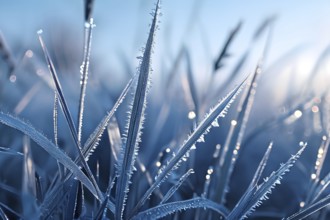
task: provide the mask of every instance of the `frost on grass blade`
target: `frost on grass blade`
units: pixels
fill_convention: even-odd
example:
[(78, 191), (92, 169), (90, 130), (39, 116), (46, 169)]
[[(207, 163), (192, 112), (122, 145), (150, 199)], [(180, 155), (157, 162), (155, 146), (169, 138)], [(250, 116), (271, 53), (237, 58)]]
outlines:
[(134, 163), (136, 159), (138, 152), (138, 146), (140, 138), (146, 104), (146, 97), (150, 81), (151, 63), (151, 57), (154, 41), (155, 34), (157, 27), (158, 18), (159, 14), (159, 2), (158, 0), (154, 14), (152, 23), (150, 29), (148, 38), (139, 69), (139, 75), (135, 93), (134, 96), (132, 108), (129, 117), (129, 121), (127, 133), (127, 136), (124, 141), (122, 150), (119, 158), (118, 165), (118, 178), (116, 190), (116, 196), (115, 200), (116, 208), (116, 219), (122, 219), (123, 217), (124, 209), (128, 191), (129, 191), (129, 184), (133, 171)]
[(82, 130), (83, 119), (84, 111), (84, 106), (88, 76), (90, 57), (91, 50), (92, 34), (92, 30), (94, 27), (93, 19), (91, 18), (89, 22), (90, 23), (86, 23), (85, 28), (85, 41), (84, 52), (84, 56), (82, 64), (80, 68), (81, 75), (81, 79), (80, 83), (81, 87), (80, 94), (78, 112), (78, 141), (81, 142)]
[(281, 180), (286, 173), (290, 171), (290, 169), (298, 159), (306, 147), (307, 145), (305, 142), (301, 148), (295, 155), (291, 156), (289, 160), (285, 164), (281, 164), (279, 170), (275, 171), (268, 177), (264, 179), (264, 182), (259, 185), (254, 185), (256, 186), (249, 187), (235, 207), (228, 216), (228, 220), (244, 219), (253, 212), (254, 212), (256, 208), (260, 206), (262, 202), (268, 199), (268, 196), (277, 185), (279, 185)]
[(205, 135), (209, 132), (212, 127), (212, 123), (217, 120), (221, 117), (225, 117), (229, 108), (234, 101), (237, 95), (238, 95), (246, 81), (245, 79), (243, 82), (232, 91), (221, 101), (213, 108), (210, 111), (188, 138), (182, 145), (179, 149), (177, 153), (173, 156), (165, 166), (160, 169), (160, 171), (153, 184), (145, 193), (136, 206), (133, 211), (134, 215), (141, 207), (150, 196), (155, 189), (160, 186), (160, 185), (170, 174), (174, 170), (179, 167), (183, 159), (191, 149), (196, 143), (201, 141)]
[(8, 126), (18, 130), (22, 132), (28, 136), (51, 155), (55, 159), (61, 163), (74, 174), (76, 178), (80, 180), (90, 191), (97, 199), (98, 197), (97, 192), (94, 186), (86, 176), (74, 162), (64, 153), (49, 140), (43, 135), (30, 125), (24, 122), (17, 118), (15, 118), (0, 111), (0, 122)]
[(59, 99), (60, 105), (65, 116), (66, 121), (70, 129), (71, 136), (73, 137), (75, 147), (77, 148), (78, 154), (81, 160), (80, 161), (86, 172), (88, 177), (96, 190), (97, 194), (97, 198), (102, 199), (102, 194), (88, 165), (81, 150), (80, 143), (78, 139), (77, 133), (72, 117), (65, 99), (61, 85), (53, 63), (46, 46), (41, 35), (42, 35), (42, 30), (39, 30), (38, 33), (39, 40), (50, 72), (52, 76), (56, 88), (55, 92), (57, 93)]
[(135, 220), (149, 220), (158, 219), (182, 210), (201, 208), (213, 210), (225, 218), (226, 218), (229, 212), (225, 207), (205, 198), (204, 198), (197, 197), (192, 199), (188, 200), (173, 202), (159, 205), (153, 208), (148, 209), (140, 213), (131, 219)]
[(330, 205), (330, 195), (329, 195), (315, 203), (305, 207), (305, 208), (287, 218), (284, 219), (286, 220), (297, 220), (304, 219), (316, 212), (329, 205)]
[[(131, 88), (133, 82), (136, 76), (136, 74), (127, 84), (122, 92), (114, 105), (110, 111), (103, 117), (101, 121), (95, 129), (94, 131), (89, 137), (84, 145), (83, 149), (83, 153), (86, 160), (88, 160), (88, 159), (92, 152), (98, 145), (101, 137), (102, 137), (103, 133), (109, 122), (112, 117), (125, 98), (128, 92)], [(74, 162), (78, 162), (80, 158), (78, 156)]]
[(178, 189), (181, 186), (184, 181), (186, 181), (189, 176), (194, 173), (194, 170), (193, 169), (189, 169), (175, 184), (175, 185), (170, 188), (170, 189), (165, 195), (160, 203), (161, 204), (166, 203), (171, 197)]

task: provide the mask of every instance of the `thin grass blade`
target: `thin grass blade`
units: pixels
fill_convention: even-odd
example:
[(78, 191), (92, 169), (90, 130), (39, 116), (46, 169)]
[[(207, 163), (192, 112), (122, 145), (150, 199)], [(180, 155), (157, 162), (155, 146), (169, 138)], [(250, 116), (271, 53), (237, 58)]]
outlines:
[(251, 213), (255, 211), (255, 209), (261, 205), (263, 201), (267, 200), (268, 196), (277, 185), (279, 185), (281, 180), (286, 173), (290, 171), (290, 169), (298, 159), (308, 144), (303, 144), (300, 149), (295, 155), (291, 156), (289, 160), (285, 164), (281, 164), (280, 168), (272, 173), (269, 177), (265, 178), (263, 183), (247, 190), (244, 195), (240, 200), (235, 207), (228, 216), (228, 220), (244, 219), (248, 217)]
[(217, 58), (214, 62), (213, 69), (213, 73), (214, 75), (217, 71), (219, 69), (224, 65), (223, 62), (224, 58), (229, 57), (228, 50), (231, 44), (241, 28), (242, 24), (242, 21), (240, 21), (236, 26), (230, 33), (224, 45)]
[(316, 212), (329, 205), (330, 203), (330, 195), (329, 195), (315, 203), (308, 206), (296, 213), (287, 218), (284, 219), (286, 220), (297, 220), (304, 219)]
[(136, 214), (145, 202), (150, 196), (156, 188), (158, 188), (163, 181), (170, 175), (172, 171), (176, 169), (180, 165), (184, 158), (195, 145), (197, 142), (201, 142), (204, 140), (204, 136), (209, 132), (211, 128), (215, 126), (219, 126), (218, 119), (226, 116), (228, 110), (241, 90), (246, 81), (245, 79), (243, 82), (232, 91), (221, 101), (213, 108), (211, 109), (209, 113), (201, 122), (188, 138), (183, 144), (175, 155), (175, 156), (171, 158), (165, 166), (160, 169), (160, 171), (153, 184), (145, 193), (133, 210), (133, 214)]
[(129, 184), (133, 171), (134, 164), (138, 151), (138, 145), (140, 138), (146, 104), (146, 97), (150, 81), (151, 63), (151, 57), (155, 34), (157, 27), (158, 18), (159, 14), (159, 2), (158, 0), (156, 7), (153, 18), (152, 24), (150, 28), (149, 36), (147, 41), (146, 46), (141, 63), (139, 71), (139, 75), (136, 89), (135, 93), (131, 112), (130, 112), (128, 128), (127, 137), (123, 146), (121, 154), (121, 158), (119, 158), (118, 169), (118, 178), (116, 190), (116, 219), (122, 219), (124, 211), (125, 203), (127, 198), (127, 194), (129, 190)]
[(51, 74), (56, 87), (56, 90), (60, 103), (62, 109), (66, 119), (66, 121), (70, 129), (70, 132), (72, 136), (80, 158), (81, 159), (80, 161), (87, 173), (88, 178), (90, 179), (94, 187), (97, 191), (97, 198), (101, 198), (103, 197), (101, 192), (89, 167), (85, 159), (81, 150), (80, 143), (77, 136), (77, 131), (74, 125), (73, 121), (72, 116), (66, 103), (61, 85), (59, 80), (53, 63), (51, 59), (45, 44), (41, 35), (42, 35), (42, 31), (41, 29), (38, 33), (39, 40), (45, 56), (46, 61), (48, 65), (49, 70)]
[(225, 218), (226, 218), (229, 212), (225, 207), (205, 198), (204, 198), (197, 197), (192, 199), (188, 200), (174, 202), (163, 204), (158, 206), (139, 213), (139, 214), (134, 217), (133, 216), (133, 220), (150, 220), (162, 218), (168, 215), (175, 213), (175, 212), (189, 209), (193, 209), (200, 208), (213, 210)]
[(190, 175), (194, 173), (194, 170), (193, 169), (189, 169), (175, 184), (175, 185), (170, 188), (170, 189), (165, 195), (160, 203), (161, 204), (166, 203), (171, 197), (187, 179)]
[(262, 175), (267, 163), (273, 146), (273, 142), (271, 142), (268, 147), (258, 167), (250, 184), (249, 188), (257, 185)]
[(90, 191), (94, 196), (98, 197), (96, 189), (90, 181), (86, 176), (74, 162), (64, 153), (49, 140), (32, 126), (24, 122), (19, 119), (1, 112), (0, 113), (0, 121), (1, 123), (18, 130), (30, 137), (34, 141), (41, 147), (48, 152), (51, 156), (62, 164), (74, 174), (76, 178), (80, 180)]
[[(81, 142), (82, 130), (83, 119), (84, 111), (84, 107), (86, 91), (88, 78), (89, 65), (90, 61), (91, 46), (92, 38), (92, 30), (94, 27), (93, 19), (92, 18), (87, 22), (85, 22), (85, 39), (84, 56), (82, 64), (80, 68), (81, 75), (81, 79), (80, 84), (81, 86), (78, 111), (78, 141)], [(92, 4), (92, 1), (88, 1), (90, 2), (85, 4)]]

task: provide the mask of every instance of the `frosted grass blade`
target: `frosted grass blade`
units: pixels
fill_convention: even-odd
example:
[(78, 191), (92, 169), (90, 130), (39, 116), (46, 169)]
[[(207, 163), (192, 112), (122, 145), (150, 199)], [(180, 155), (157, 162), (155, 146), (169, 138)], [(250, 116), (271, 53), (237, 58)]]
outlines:
[(287, 218), (284, 219), (286, 220), (297, 220), (304, 219), (316, 212), (329, 205), (330, 203), (330, 195), (329, 195), (324, 198), (313, 204), (312, 204)]
[(97, 192), (94, 186), (86, 176), (74, 162), (64, 153), (49, 140), (43, 135), (30, 125), (24, 122), (19, 119), (9, 115), (0, 112), (0, 121), (1, 123), (18, 130), (30, 137), (34, 141), (41, 147), (45, 150), (55, 159), (61, 163), (74, 174), (76, 178), (80, 180), (90, 191), (94, 196), (98, 198)]
[(231, 126), (232, 132), (229, 132), (225, 142), (225, 146), (224, 146), (219, 159), (219, 163), (215, 167), (216, 173), (220, 173), (220, 176), (217, 176), (216, 182), (220, 180), (214, 187), (214, 192), (211, 198), (215, 201), (219, 203), (224, 204), (225, 200), (226, 192), (234, 166), (240, 150), (242, 141), (246, 126), (252, 107), (254, 100), (254, 96), (256, 91), (257, 81), (261, 72), (260, 66), (258, 65), (255, 70), (250, 83), (241, 99), (237, 112), (238, 112), (236, 118), (232, 121)]
[(225, 207), (207, 199), (197, 197), (192, 199), (188, 200), (174, 202), (163, 204), (139, 213), (139, 214), (132, 218), (134, 220), (150, 220), (162, 218), (166, 216), (182, 210), (193, 209), (199, 208), (210, 209), (216, 212), (225, 218), (226, 218), (229, 212)]
[(159, 187), (162, 182), (169, 176), (171, 172), (177, 168), (180, 164), (185, 156), (197, 142), (201, 142), (204, 140), (204, 136), (208, 133), (213, 126), (218, 126), (218, 118), (226, 116), (228, 110), (241, 90), (246, 81), (245, 79), (243, 82), (232, 91), (221, 101), (213, 108), (211, 109), (209, 113), (201, 122), (179, 149), (175, 156), (171, 158), (165, 166), (160, 169), (160, 171), (153, 184), (145, 193), (133, 210), (133, 214), (136, 214), (141, 207), (150, 196), (155, 189)]
[(250, 184), (249, 188), (257, 185), (262, 175), (267, 163), (273, 146), (273, 142), (271, 142), (268, 147), (258, 167)]
[[(92, 30), (94, 27), (93, 19), (92, 18), (87, 22), (85, 24), (85, 39), (84, 56), (82, 64), (80, 68), (81, 75), (81, 79), (80, 84), (81, 86), (78, 111), (78, 141), (81, 142), (82, 130), (83, 119), (84, 111), (84, 106), (88, 76), (91, 49), (92, 35)], [(92, 4), (90, 0), (89, 3), (85, 3), (88, 4)]]
[(80, 161), (87, 173), (88, 178), (90, 179), (93, 185), (97, 192), (97, 198), (102, 198), (102, 194), (98, 187), (98, 186), (92, 173), (85, 159), (81, 150), (80, 143), (77, 136), (77, 132), (73, 122), (72, 116), (66, 103), (61, 85), (59, 80), (53, 63), (51, 59), (45, 44), (41, 35), (42, 35), (41, 29), (38, 33), (39, 40), (45, 56), (46, 61), (48, 65), (49, 70), (52, 76), (56, 88), (55, 92), (57, 92), (60, 104), (66, 119), (66, 121), (70, 129), (70, 132), (72, 136), (74, 141), (74, 145), (76, 146), (78, 153), (78, 154), (81, 159)]
[(171, 187), (167, 193), (165, 195), (160, 203), (161, 204), (166, 203), (171, 197), (178, 189), (183, 183), (185, 181), (186, 181), (189, 176), (194, 173), (194, 170), (193, 169), (189, 169), (175, 184), (175, 185)]
[[(135, 75), (127, 84), (112, 108), (102, 119), (91, 135), (89, 137), (84, 145), (83, 150), (83, 152), (85, 159), (89, 159), (88, 158), (93, 150), (98, 146), (99, 141), (103, 134), (110, 120), (117, 110), (125, 98), (127, 94), (130, 90), (132, 86), (132, 84), (137, 75)], [(78, 156), (75, 161), (77, 163), (81, 160)]]
[(286, 173), (290, 171), (290, 169), (294, 164), (300, 156), (306, 147), (305, 143), (301, 148), (295, 155), (291, 156), (289, 160), (285, 164), (281, 164), (280, 168), (276, 171), (272, 172), (272, 173), (269, 177), (265, 178), (263, 183), (252, 188), (248, 188), (248, 189), (240, 200), (235, 207), (228, 216), (227, 220), (245, 219), (258, 207), (262, 204), (262, 202), (268, 199), (268, 196), (277, 185), (279, 185), (281, 180)]
[(127, 137), (123, 145), (121, 158), (119, 158), (118, 167), (118, 178), (116, 190), (116, 203), (115, 201), (116, 209), (116, 219), (122, 219), (124, 211), (125, 203), (129, 189), (129, 184), (133, 171), (134, 164), (138, 151), (138, 143), (140, 139), (142, 126), (144, 117), (144, 113), (146, 106), (146, 95), (148, 91), (148, 85), (150, 82), (149, 76), (151, 71), (151, 55), (154, 42), (155, 32), (157, 28), (157, 25), (159, 13), (159, 2), (158, 0), (154, 14), (152, 23), (150, 29), (149, 35), (144, 52), (139, 71), (139, 75), (136, 89), (135, 93), (131, 112), (130, 112), (128, 128)]

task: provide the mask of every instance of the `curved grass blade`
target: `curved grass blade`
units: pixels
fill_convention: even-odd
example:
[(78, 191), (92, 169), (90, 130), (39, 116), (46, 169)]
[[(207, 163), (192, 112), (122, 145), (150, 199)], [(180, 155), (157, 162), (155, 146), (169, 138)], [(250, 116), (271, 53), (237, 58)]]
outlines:
[(139, 213), (139, 214), (132, 218), (134, 220), (149, 220), (158, 219), (182, 210), (193, 209), (199, 208), (210, 209), (216, 212), (225, 218), (226, 218), (229, 212), (225, 207), (205, 198), (204, 198), (197, 197), (192, 199), (188, 200), (174, 202), (163, 204), (158, 206)]
[(180, 148), (178, 152), (168, 162), (164, 167), (162, 167), (152, 186), (148, 189), (135, 207), (133, 211), (133, 215), (137, 213), (138, 211), (153, 192), (157, 188), (158, 188), (163, 181), (169, 176), (171, 172), (179, 166), (183, 159), (191, 149), (197, 142), (201, 142), (204, 140), (204, 136), (209, 132), (211, 128), (215, 126), (219, 126), (218, 121), (219, 117), (225, 117), (228, 110), (241, 90), (246, 81), (245, 79), (243, 82), (232, 91), (221, 101), (212, 109), (210, 110), (209, 114), (205, 117)]
[(160, 203), (161, 204), (166, 203), (171, 197), (178, 189), (182, 184), (190, 175), (194, 173), (194, 170), (193, 169), (189, 169), (175, 184), (175, 185), (170, 188), (170, 189), (165, 195)]
[(284, 219), (288, 220), (297, 220), (304, 219), (316, 212), (329, 205), (330, 203), (330, 195), (329, 195), (315, 203), (310, 205), (311, 206), (306, 207), (303, 209), (287, 218)]
[(62, 164), (74, 174), (76, 178), (80, 180), (90, 191), (94, 196), (98, 198), (97, 192), (95, 188), (91, 182), (87, 177), (73, 161), (64, 153), (49, 140), (43, 135), (30, 125), (24, 122), (19, 119), (1, 112), (0, 113), (0, 121), (1, 123), (18, 130), (22, 132), (28, 136), (51, 155), (51, 156)]
[(103, 197), (101, 192), (89, 167), (85, 159), (81, 150), (80, 143), (77, 136), (77, 132), (75, 127), (73, 121), (71, 114), (65, 100), (62, 88), (59, 80), (53, 63), (51, 59), (45, 44), (41, 35), (42, 35), (42, 30), (39, 30), (38, 33), (39, 40), (45, 56), (46, 61), (48, 65), (49, 70), (51, 74), (56, 87), (56, 90), (60, 103), (62, 109), (66, 119), (66, 121), (70, 129), (70, 132), (74, 140), (74, 143), (77, 149), (78, 153), (78, 154), (81, 159), (80, 161), (87, 173), (88, 178), (90, 179), (93, 185), (97, 192), (97, 198), (101, 198)]
[(269, 17), (264, 20), (256, 30), (253, 36), (252, 40), (255, 41), (257, 40), (266, 29), (268, 27), (274, 23), (277, 17), (276, 15), (273, 15)]
[[(94, 27), (94, 25), (92, 17), (89, 21), (85, 23), (85, 42), (84, 55), (83, 62), (80, 68), (81, 75), (81, 79), (80, 83), (81, 87), (79, 102), (78, 115), (78, 141), (81, 142), (82, 130), (83, 119), (84, 111), (84, 106), (88, 76), (91, 49), (92, 35), (92, 30)], [(90, 2), (89, 0), (89, 4), (93, 4)]]
[(217, 70), (221, 68), (224, 64), (222, 63), (223, 59), (229, 56), (228, 51), (229, 47), (238, 33), (241, 28), (242, 24), (242, 21), (240, 21), (236, 26), (230, 33), (224, 45), (217, 58), (214, 62), (213, 69), (213, 73), (214, 75), (217, 71)]
[(121, 157), (119, 161), (118, 172), (118, 178), (116, 190), (116, 203), (115, 201), (116, 209), (116, 219), (122, 219), (124, 211), (125, 203), (129, 189), (129, 184), (133, 171), (134, 164), (138, 151), (138, 143), (140, 138), (146, 104), (146, 95), (148, 91), (148, 84), (150, 83), (151, 61), (151, 55), (154, 42), (155, 32), (157, 28), (157, 25), (159, 13), (159, 0), (158, 0), (155, 11), (146, 46), (141, 63), (139, 71), (139, 75), (136, 89), (135, 93), (131, 112), (130, 112), (128, 128), (127, 137), (123, 146), (122, 151)]
[(281, 164), (280, 168), (276, 171), (272, 172), (272, 173), (269, 177), (265, 178), (263, 183), (259, 185), (253, 186), (253, 188), (248, 188), (247, 190), (235, 207), (228, 216), (227, 220), (245, 219), (249, 215), (258, 207), (262, 204), (262, 202), (268, 199), (268, 195), (271, 194), (273, 188), (280, 184), (280, 181), (286, 173), (290, 171), (290, 169), (294, 164), (300, 156), (306, 147), (307, 144), (303, 144), (301, 148), (295, 155), (291, 156), (289, 160), (285, 164)]

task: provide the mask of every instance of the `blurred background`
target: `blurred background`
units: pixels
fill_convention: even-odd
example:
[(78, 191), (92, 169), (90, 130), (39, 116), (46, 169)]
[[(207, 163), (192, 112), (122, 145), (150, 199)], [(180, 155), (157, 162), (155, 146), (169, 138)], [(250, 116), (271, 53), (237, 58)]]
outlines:
[[(328, 135), (329, 103), (328, 95), (330, 40), (330, 2), (326, 0), (312, 1), (304, 0), (280, 1), (204, 0), (163, 0), (161, 21), (157, 34), (153, 57), (153, 78), (140, 157), (143, 162), (156, 172), (155, 161), (147, 158), (159, 158), (159, 153), (168, 147), (180, 145), (194, 126), (205, 114), (207, 110), (244, 78), (255, 70), (258, 63), (262, 61), (262, 73), (244, 139), (245, 147), (235, 169), (232, 183), (228, 201), (229, 207), (233, 207), (249, 182), (269, 142), (275, 141), (271, 165), (267, 168), (267, 175), (298, 149), (300, 141), (308, 141), (310, 147), (294, 173), (285, 180), (291, 186), (279, 187), (282, 193), (274, 194), (273, 200), (265, 202), (271, 210), (295, 210), (304, 197), (317, 151), (324, 135)], [(52, 119), (54, 94), (43, 54), (37, 36), (37, 31), (42, 29), (44, 38), (55, 64), (73, 115), (77, 115), (79, 91), (80, 66), (83, 58), (84, 34), (84, 0), (28, 0), (0, 0), (0, 30), (2, 34), (2, 48), (6, 47), (10, 56), (1, 55), (0, 64), (0, 109), (25, 119), (51, 138), (53, 134)], [(127, 82), (137, 70), (141, 50), (147, 39), (152, 10), (155, 4), (153, 0), (120, 1), (116, 0), (95, 0), (93, 11), (94, 23), (90, 71), (87, 93), (83, 140), (85, 140), (114, 102)], [(224, 143), (230, 123), (235, 117), (236, 104), (232, 113), (222, 122), (223, 126), (215, 130), (206, 141), (205, 148), (198, 149), (195, 181), (198, 193), (202, 193), (205, 174), (216, 145)], [(21, 149), (21, 139), (16, 139), (13, 131), (0, 126), (2, 134), (0, 145)], [(64, 149), (68, 152), (72, 151), (64, 118), (59, 117), (59, 137)], [(235, 35), (221, 63), (221, 68), (214, 69), (214, 64), (227, 40), (236, 29)], [(201, 105), (197, 108), (191, 95), (191, 85), (186, 73), (191, 71), (197, 95)], [(127, 110), (124, 105), (117, 114), (119, 126), (124, 128)], [(293, 201), (290, 206), (280, 202), (284, 194)], [(190, 56), (190, 71), (188, 71), (183, 57)], [(9, 174), (4, 172), (2, 178), (10, 182)], [(38, 157), (40, 165), (48, 158)], [(307, 183), (297, 183), (302, 177)], [(15, 63), (14, 71), (10, 64)], [(239, 70), (232, 76), (239, 65)], [(56, 169), (55, 163), (51, 166)]]

